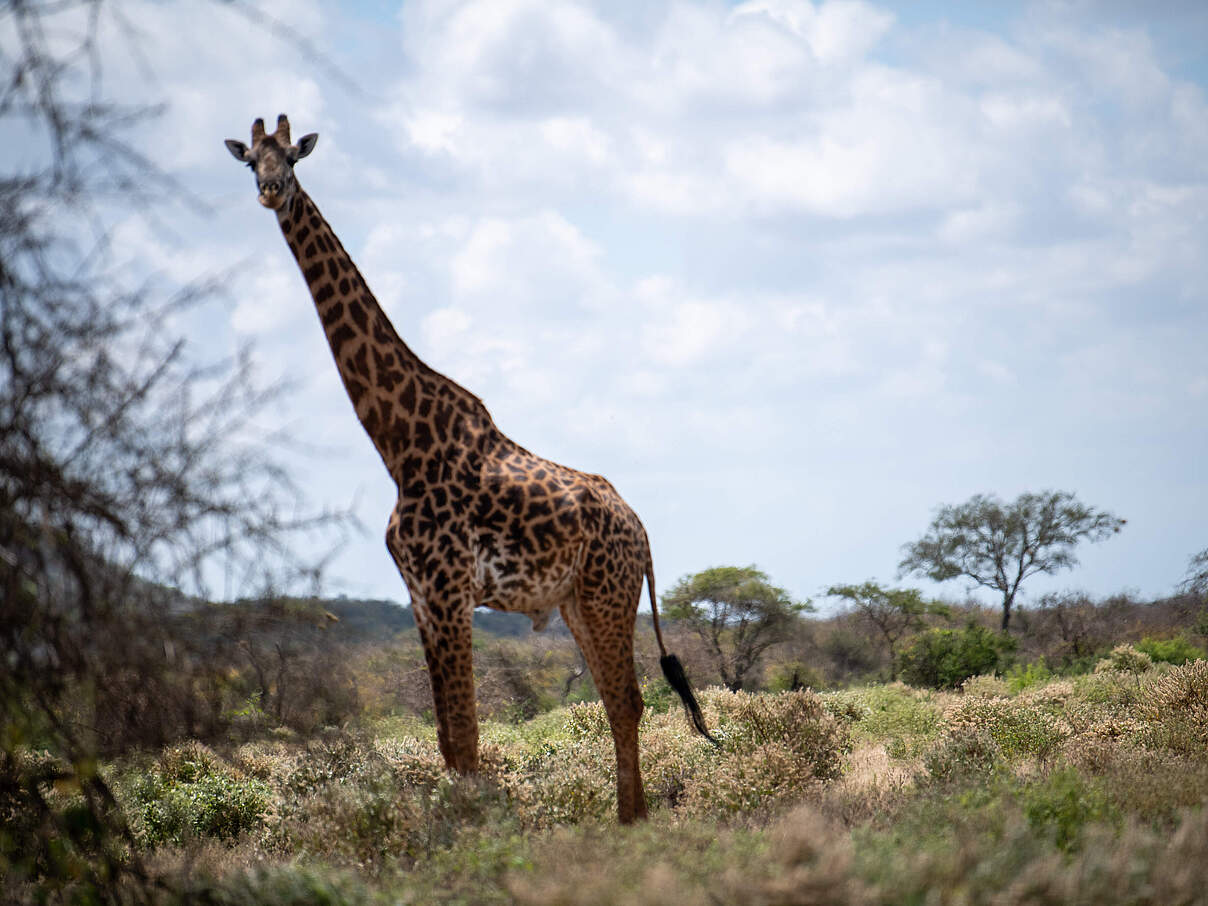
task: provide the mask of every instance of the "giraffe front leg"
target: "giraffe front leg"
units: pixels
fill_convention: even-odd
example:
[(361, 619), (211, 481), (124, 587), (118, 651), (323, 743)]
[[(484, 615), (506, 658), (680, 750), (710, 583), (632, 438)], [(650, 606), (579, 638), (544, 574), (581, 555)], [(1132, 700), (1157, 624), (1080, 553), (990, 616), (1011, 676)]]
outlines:
[[(606, 710), (614, 743), (617, 766), (617, 802), (619, 823), (628, 824), (647, 817), (647, 807), (639, 763), (638, 730), (644, 706), (633, 662), (633, 611), (623, 607), (600, 609), (597, 601), (584, 607), (582, 603), (562, 608), (564, 619), (584, 655)], [(597, 612), (601, 609), (611, 612), (617, 624), (612, 632)]]
[(478, 728), (471, 642), (473, 604), (462, 606), (455, 601), (446, 601), (442, 607), (434, 608), (413, 599), (413, 608), (425, 654), (433, 696), (439, 748), (448, 768), (462, 774), (475, 774), (478, 766)]

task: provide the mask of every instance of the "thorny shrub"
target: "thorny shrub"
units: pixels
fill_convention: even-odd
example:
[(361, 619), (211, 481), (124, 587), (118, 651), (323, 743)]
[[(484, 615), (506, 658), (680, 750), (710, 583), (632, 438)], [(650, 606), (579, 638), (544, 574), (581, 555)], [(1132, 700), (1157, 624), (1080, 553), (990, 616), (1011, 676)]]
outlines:
[(574, 740), (528, 760), (511, 780), (511, 792), (526, 819), (538, 826), (607, 819), (615, 810), (616, 796), (615, 758), (610, 736)]
[(1003, 768), (1006, 762), (1002, 750), (990, 732), (984, 728), (967, 727), (947, 732), (924, 754), (923, 761), (927, 774), (933, 782), (943, 784), (963, 782), (990, 776)]
[(779, 811), (817, 789), (822, 782), (838, 777), (851, 746), (850, 731), (824, 708), (820, 696), (804, 690), (775, 694), (755, 694), (714, 689), (702, 693), (702, 704), (716, 736), (722, 740), (722, 751), (684, 784), (683, 806), (690, 814), (725, 816), (754, 811)]
[(610, 726), (604, 706), (601, 702), (585, 702), (572, 704), (567, 709), (566, 728), (572, 738), (580, 740), (594, 738), (602, 738), (610, 734)]
[(1065, 729), (1049, 711), (1030, 702), (998, 698), (965, 698), (947, 716), (948, 733), (961, 735), (988, 733), (1006, 757), (1012, 759), (1022, 756), (1033, 756), (1043, 760), (1053, 756), (1067, 734)]
[(377, 874), (387, 869), (407, 867), (449, 845), (465, 830), (496, 819), (509, 808), (509, 795), (494, 778), (504, 773), (494, 749), (483, 746), (480, 777), (458, 778), (447, 773), (434, 740), (406, 737), (371, 740), (344, 734), (335, 734), (310, 744), (281, 777), (275, 826), (265, 835), (264, 846), (274, 852), (299, 854)]
[(1152, 727), (1150, 740), (1181, 755), (1202, 758), (1208, 757), (1208, 660), (1198, 660), (1173, 669), (1170, 673), (1155, 680), (1150, 687), (1148, 702), (1143, 714)]
[(992, 674), (979, 674), (968, 679), (959, 687), (962, 694), (969, 697), (986, 698), (997, 698), (1006, 697), (1010, 692), (1007, 682), (1003, 679)]
[(717, 719), (717, 734), (723, 741), (725, 752), (751, 753), (768, 744), (780, 745), (797, 757), (813, 776), (821, 780), (832, 779), (840, 774), (843, 756), (851, 749), (848, 729), (827, 711), (818, 695), (805, 689), (776, 694), (735, 692), (712, 689), (703, 694), (705, 706)]
[(1095, 667), (1095, 673), (1112, 672), (1130, 674), (1142, 674), (1153, 668), (1153, 661), (1150, 655), (1129, 644), (1121, 644), (1112, 649), (1108, 656), (1100, 660)]
[[(840, 773), (851, 744), (848, 729), (825, 709), (819, 695), (802, 690), (777, 694), (736, 693), (714, 687), (699, 695), (707, 720), (724, 746), (719, 753), (695, 734), (678, 708), (664, 714), (646, 711), (642, 724), (642, 763), (648, 806), (672, 808), (691, 815), (730, 815), (747, 810), (771, 806), (780, 809)], [(524, 790), (512, 785), (511, 794), (531, 811), (531, 818), (540, 825), (606, 818), (615, 810), (615, 758), (608, 722), (601, 703), (574, 704), (567, 709), (566, 730), (571, 742), (538, 754), (522, 767)]]

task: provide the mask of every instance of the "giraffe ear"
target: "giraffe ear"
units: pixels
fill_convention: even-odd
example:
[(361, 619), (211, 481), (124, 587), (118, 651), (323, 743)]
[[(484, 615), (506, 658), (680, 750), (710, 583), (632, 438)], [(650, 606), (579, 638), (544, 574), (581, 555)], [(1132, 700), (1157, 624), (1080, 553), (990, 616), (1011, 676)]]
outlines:
[(248, 162), (249, 148), (243, 143), (236, 140), (229, 139), (224, 141), (227, 148), (234, 158), (242, 162)]
[(290, 158), (294, 161), (303, 158), (310, 154), (314, 148), (318, 137), (318, 133), (311, 133), (303, 136), (299, 139), (295, 147), (296, 151), (291, 150)]

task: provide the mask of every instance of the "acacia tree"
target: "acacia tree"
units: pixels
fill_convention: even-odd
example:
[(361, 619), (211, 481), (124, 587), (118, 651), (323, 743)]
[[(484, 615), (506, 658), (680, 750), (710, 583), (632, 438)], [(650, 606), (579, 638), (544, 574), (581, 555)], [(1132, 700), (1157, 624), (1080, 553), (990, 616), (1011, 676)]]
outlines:
[(724, 684), (732, 691), (740, 690), (766, 650), (788, 638), (799, 614), (813, 609), (808, 602), (795, 602), (784, 589), (770, 584), (767, 575), (754, 566), (742, 567), (715, 567), (684, 577), (663, 597), (661, 607), (668, 618), (683, 621), (703, 640), (712, 657)]
[(899, 565), (899, 574), (919, 574), (940, 582), (960, 577), (971, 579), (974, 583), (1002, 593), (1002, 631), (1007, 632), (1012, 609), (1023, 580), (1038, 573), (1054, 573), (1075, 566), (1074, 547), (1081, 541), (1099, 542), (1119, 532), (1126, 520), (1082, 504), (1072, 493), (1059, 491), (1021, 494), (1014, 502), (1004, 503), (993, 495), (976, 495), (962, 504), (940, 506), (923, 538), (903, 546), (906, 555)]
[(1203, 597), (1208, 597), (1208, 547), (1190, 558), (1185, 578), (1180, 584), (1179, 589), (1181, 593)]
[(859, 585), (836, 585), (827, 589), (826, 594), (846, 600), (857, 615), (872, 627), (882, 640), (888, 655), (891, 681), (897, 679), (898, 665), (898, 642), (908, 633), (922, 627), (927, 614), (944, 612), (945, 608), (926, 601), (918, 589), (883, 588), (873, 580)]
[[(323, 514), (310, 514), (255, 422), (274, 393), (251, 380), (248, 361), (199, 362), (172, 326), (175, 314), (210, 297), (222, 281), (203, 282), (169, 293), (130, 271), (105, 238), (115, 219), (188, 194), (137, 150), (129, 129), (156, 111), (113, 101), (102, 79), (108, 46), (99, 33), (106, 16), (121, 16), (102, 0), (45, 3), (11, 0), (0, 7), (0, 127), (10, 143), (36, 152), (0, 163), (0, 650), (0, 810), (6, 817), (0, 840), (0, 899), (9, 900), (9, 885), (49, 875), (76, 886), (61, 899), (93, 902), (139, 900), (137, 888), (122, 888), (120, 878), (143, 873), (119, 807), (97, 767), (99, 756), (133, 744), (152, 744), (195, 732), (212, 704), (210, 693), (223, 679), (205, 639), (173, 635), (179, 616), (207, 593), (212, 578), (221, 576), (247, 595), (290, 586), (315, 572), (291, 552), (291, 532), (331, 525)], [(61, 781), (78, 790), (82, 805), (46, 796)]]

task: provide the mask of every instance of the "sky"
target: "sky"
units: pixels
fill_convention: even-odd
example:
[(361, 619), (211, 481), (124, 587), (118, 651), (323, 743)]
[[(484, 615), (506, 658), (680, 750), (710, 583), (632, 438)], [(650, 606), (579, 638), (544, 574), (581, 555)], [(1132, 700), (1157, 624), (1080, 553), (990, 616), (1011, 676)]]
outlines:
[(985, 495), (1060, 489), (1129, 520), (1121, 535), (1079, 549), (1076, 569), (1025, 583), (1024, 604), (1051, 590), (1169, 595), (1208, 540), (1208, 6), (1159, 2), (919, 3), (759, 0), (745, 3), (389, 0), (251, 2), (256, 17), (284, 24), (318, 56), (252, 25), (236, 8), (182, 0), (122, 0), (126, 28), (107, 20), (105, 89), (118, 99), (168, 102), (163, 116), (136, 134), (208, 210), (178, 210), (165, 225), (134, 216), (118, 225), (114, 247), (167, 283), (230, 271), (229, 294), (183, 324), (200, 357), (223, 356), (251, 342), (260, 376), (298, 385), (273, 413), (299, 443), (290, 465), (315, 504), (354, 508), (363, 526), (331, 559), (329, 592), (407, 600), (382, 538), (395, 490), (346, 400), (308, 294), (271, 213), (258, 207), (252, 178), (222, 147), (226, 137), (247, 141), (252, 119), (288, 113), (295, 135), (319, 132), (317, 149), (296, 169), (403, 337), (425, 361), (482, 397), (503, 432), (541, 456), (608, 477), (647, 525), (660, 589), (706, 566), (756, 564), (794, 596), (823, 605), (827, 586), (872, 579), (960, 598), (969, 586), (896, 576), (902, 545), (923, 535), (937, 506)]

